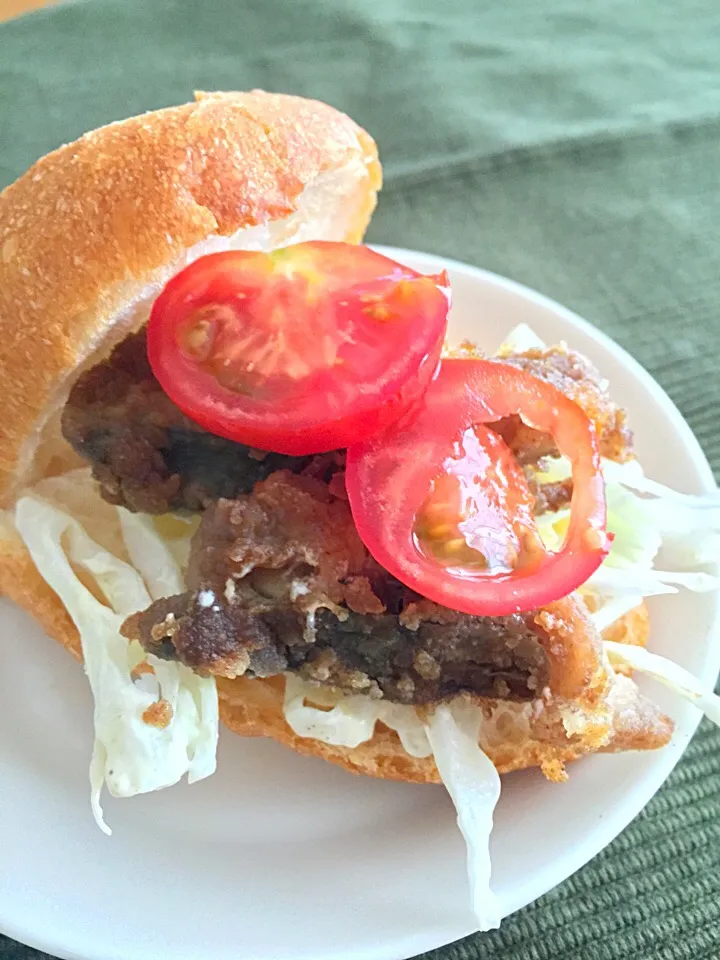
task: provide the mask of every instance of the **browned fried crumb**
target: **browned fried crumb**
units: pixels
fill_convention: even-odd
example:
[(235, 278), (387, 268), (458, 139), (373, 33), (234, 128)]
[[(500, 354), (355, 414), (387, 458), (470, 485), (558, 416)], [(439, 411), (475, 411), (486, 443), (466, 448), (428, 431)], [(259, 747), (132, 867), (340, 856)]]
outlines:
[(142, 719), (145, 724), (162, 729), (166, 728), (171, 722), (173, 715), (173, 711), (169, 702), (164, 699), (160, 699), (146, 708), (142, 715)]

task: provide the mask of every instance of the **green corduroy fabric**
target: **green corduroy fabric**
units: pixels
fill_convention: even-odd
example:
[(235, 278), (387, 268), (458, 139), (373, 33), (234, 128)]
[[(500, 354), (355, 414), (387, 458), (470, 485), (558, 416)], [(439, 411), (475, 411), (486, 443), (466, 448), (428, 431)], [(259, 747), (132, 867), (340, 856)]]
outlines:
[[(717, 1), (515, 0), (493, 3), (476, 0), (213, 0), (78, 0), (0, 26), (0, 187), (15, 178), (38, 156), (94, 126), (138, 112), (190, 99), (192, 90), (265, 88), (314, 96), (346, 110), (377, 137), (387, 180), (369, 235), (370, 240), (416, 247), (475, 263), (526, 283), (568, 305), (619, 341), (660, 381), (689, 421), (718, 475), (720, 465), (720, 162), (720, 5)], [(705, 722), (673, 776), (641, 815), (613, 844), (569, 881), (505, 922), (501, 930), (434, 951), (426, 960), (698, 960), (720, 957), (720, 733)], [(0, 960), (35, 960), (39, 953), (0, 937)]]

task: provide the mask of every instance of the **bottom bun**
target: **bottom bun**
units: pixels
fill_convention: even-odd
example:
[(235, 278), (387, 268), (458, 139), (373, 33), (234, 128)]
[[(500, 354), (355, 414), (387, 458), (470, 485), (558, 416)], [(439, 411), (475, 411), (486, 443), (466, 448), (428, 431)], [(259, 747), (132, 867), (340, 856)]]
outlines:
[[(529, 704), (482, 699), (486, 719), (481, 730), (481, 745), (501, 774), (538, 766), (551, 781), (566, 781), (565, 764), (589, 753), (653, 749), (665, 745), (672, 734), (672, 722), (653, 704), (641, 695), (634, 682), (619, 674), (610, 681), (608, 697), (595, 707), (586, 709), (565, 701), (547, 704), (539, 711)], [(298, 736), (286, 722), (283, 711), (284, 680), (281, 676), (261, 681), (242, 677), (231, 680), (218, 678), (221, 719), (228, 728), (240, 736), (267, 736), (305, 755), (315, 756), (341, 766), (352, 773), (380, 778), (423, 783), (441, 783), (433, 757), (415, 758), (406, 753), (396, 732), (378, 722), (372, 739), (353, 748), (332, 745), (313, 739)], [(646, 645), (649, 624), (647, 609), (644, 603), (613, 626), (613, 639), (622, 635), (623, 642)]]
[[(673, 724), (649, 701), (642, 697), (632, 681), (618, 674), (608, 685), (608, 695), (598, 704), (586, 707), (565, 701), (547, 704), (539, 711), (532, 705), (482, 699), (486, 717), (481, 733), (481, 744), (501, 774), (529, 767), (540, 767), (550, 780), (566, 780), (565, 763), (592, 752), (658, 748), (669, 741)], [(316, 756), (338, 765), (355, 774), (420, 783), (441, 782), (433, 758), (414, 758), (405, 752), (396, 733), (378, 722), (373, 739), (351, 749), (296, 735), (286, 722), (283, 711), (284, 677), (262, 680), (243, 678), (218, 680), (221, 719), (230, 730), (242, 736), (268, 736), (302, 754)], [(79, 635), (60, 599), (42, 579), (23, 544), (11, 529), (0, 536), (0, 592), (31, 614), (46, 632), (60, 643), (78, 660), (82, 659)], [(648, 611), (643, 603), (604, 633), (606, 638), (645, 645), (649, 630)]]
[(79, 633), (63, 603), (39, 573), (24, 544), (9, 524), (3, 517), (0, 533), (0, 594), (17, 604), (35, 619), (48, 635), (63, 645), (79, 662), (83, 660)]

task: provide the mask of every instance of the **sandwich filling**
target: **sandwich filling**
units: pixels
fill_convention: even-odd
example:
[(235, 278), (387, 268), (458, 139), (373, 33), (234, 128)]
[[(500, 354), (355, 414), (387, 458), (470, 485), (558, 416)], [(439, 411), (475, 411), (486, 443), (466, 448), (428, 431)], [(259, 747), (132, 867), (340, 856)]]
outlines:
[(427, 704), (464, 692), (525, 701), (537, 697), (549, 682), (548, 635), (531, 613), (498, 618), (465, 616), (421, 599), (380, 567), (369, 554), (356, 532), (340, 483), (335, 487), (322, 481), (281, 471), (256, 484), (254, 492), (238, 499), (220, 501), (207, 509), (193, 541), (186, 580), (188, 592), (159, 602), (129, 620), (123, 631), (157, 657), (177, 660), (198, 671), (232, 678), (239, 675), (263, 678), (288, 671), (319, 684), (396, 703)]
[[(497, 770), (481, 749), (488, 712), (503, 704), (516, 716), (538, 716), (549, 702), (565, 704), (563, 737), (577, 743), (585, 722), (574, 701), (595, 677), (603, 678), (594, 695), (605, 711), (604, 744), (613, 739), (613, 713), (639, 697), (625, 673), (629, 667), (659, 676), (711, 715), (717, 714), (717, 698), (657, 656), (648, 661), (621, 642), (602, 646), (599, 635), (653, 593), (714, 589), (716, 580), (702, 569), (714, 561), (720, 510), (713, 498), (683, 497), (647, 480), (634, 458), (623, 411), (610, 401), (605, 383), (587, 361), (563, 347), (545, 348), (526, 328), (512, 335), (497, 358), (557, 388), (584, 410), (595, 428), (606, 482), (609, 528), (616, 536), (608, 556), (577, 594), (544, 607), (502, 616), (471, 615), (428, 601), (376, 563), (357, 532), (344, 483), (344, 452), (301, 456), (265, 452), (204, 430), (167, 397), (148, 364), (144, 330), (132, 336), (76, 383), (62, 415), (63, 434), (92, 470), (44, 480), (19, 500), (13, 522), (45, 580), (60, 596), (80, 631), (85, 664), (96, 701), (96, 742), (91, 771), (93, 810), (106, 831), (99, 800), (104, 784), (115, 796), (129, 796), (214, 772), (218, 720), (215, 678), (285, 678), (284, 717), (295, 734), (350, 748), (371, 740), (378, 724), (394, 731), (410, 757), (432, 757), (458, 811), (458, 821), (467, 842), (474, 911), (481, 929), (497, 926), (502, 913), (490, 890), (489, 835), (500, 786)], [(551, 437), (513, 416), (491, 424), (521, 465), (532, 494), (536, 527), (550, 551), (561, 545), (571, 517), (572, 471)], [(677, 556), (680, 572), (656, 571), (652, 565), (663, 544)], [(655, 746), (668, 740), (672, 725), (648, 704), (657, 732)], [(555, 768), (545, 773), (561, 780), (565, 771)]]
[[(162, 513), (171, 508), (204, 512), (192, 546), (186, 578), (187, 592), (163, 599), (128, 620), (122, 631), (159, 659), (176, 660), (202, 675), (267, 677), (286, 672), (331, 689), (412, 705), (432, 704), (462, 693), (507, 700), (531, 701), (550, 688), (552, 651), (559, 635), (557, 611), (550, 630), (548, 614), (537, 610), (500, 617), (471, 616), (422, 599), (374, 561), (357, 533), (344, 489), (342, 453), (308, 458), (261, 453), (207, 433), (184, 416), (161, 389), (149, 366), (142, 332), (122, 344), (106, 362), (84, 374), (73, 389), (62, 417), (66, 437), (80, 454), (90, 460), (104, 498), (127, 508)], [(597, 372), (582, 358), (562, 348), (507, 352), (502, 361), (554, 385), (576, 401), (594, 421), (602, 453), (621, 461), (631, 457), (631, 440), (623, 412), (612, 403)], [(573, 486), (567, 478), (541, 483), (538, 466), (557, 452), (552, 438), (526, 426), (518, 416), (494, 424), (526, 471), (535, 494), (537, 513), (566, 509)], [(573, 656), (581, 657), (580, 622), (572, 610), (564, 614), (575, 634)]]
[[(706, 590), (715, 582), (704, 573), (657, 574), (648, 572), (661, 543), (658, 512), (623, 484), (632, 473), (641, 490), (624, 412), (613, 403), (599, 374), (585, 359), (563, 347), (546, 348), (525, 328), (519, 328), (498, 351), (502, 362), (551, 384), (576, 402), (593, 421), (606, 472), (613, 478), (608, 495), (617, 539), (608, 559), (580, 592), (586, 604), (566, 603), (499, 617), (466, 615), (425, 599), (376, 563), (357, 533), (344, 485), (344, 452), (311, 456), (264, 453), (208, 432), (180, 411), (159, 385), (148, 362), (145, 330), (131, 336), (105, 361), (85, 373), (75, 385), (62, 415), (64, 437), (89, 464), (104, 499), (129, 511), (160, 515), (172, 512), (194, 533), (187, 550), (181, 589), (167, 590), (126, 618), (121, 633), (155, 662), (176, 663), (202, 677), (294, 677), (317, 697), (365, 697), (390, 704), (429, 708), (460, 695), (520, 703), (577, 693), (568, 677), (589, 677), (600, 661), (587, 616), (603, 631), (652, 593), (677, 589), (675, 584)], [(573, 486), (568, 463), (558, 456), (554, 440), (515, 416), (492, 424), (523, 468), (533, 494), (537, 526), (550, 549), (558, 548), (568, 524)], [(617, 573), (628, 565), (627, 553), (636, 560), (632, 578)], [(467, 344), (455, 352), (461, 356), (476, 355)]]
[(90, 464), (104, 500), (135, 512), (158, 514), (173, 512), (199, 512), (218, 499), (235, 497), (251, 491), (255, 483), (281, 468), (297, 473), (307, 467), (312, 458), (260, 452), (206, 431), (182, 412), (166, 394), (153, 374), (148, 360), (146, 331), (142, 329), (120, 344), (107, 361), (98, 364), (83, 375), (75, 385), (62, 413), (62, 434), (79, 455)]

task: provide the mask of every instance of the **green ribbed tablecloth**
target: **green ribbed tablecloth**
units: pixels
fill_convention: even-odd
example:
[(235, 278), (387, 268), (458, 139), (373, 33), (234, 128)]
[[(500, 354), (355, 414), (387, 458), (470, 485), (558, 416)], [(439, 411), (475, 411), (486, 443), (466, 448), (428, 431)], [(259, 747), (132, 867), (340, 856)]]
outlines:
[[(387, 180), (369, 236), (374, 241), (417, 247), (479, 264), (533, 286), (576, 310), (628, 348), (664, 386), (689, 421), (717, 472), (720, 468), (720, 81), (720, 0), (604, 0), (497, 0), (493, 3), (449, 0), (80, 0), (0, 26), (0, 187), (15, 178), (38, 156), (90, 128), (138, 112), (190, 99), (192, 90), (265, 88), (321, 98), (347, 111), (377, 137)], [(499, 932), (478, 936), (427, 955), (431, 960), (662, 960), (720, 958), (720, 733), (705, 722), (670, 781), (622, 836), (571, 880), (505, 922)], [(28, 960), (41, 954), (0, 937), (1, 960)]]

